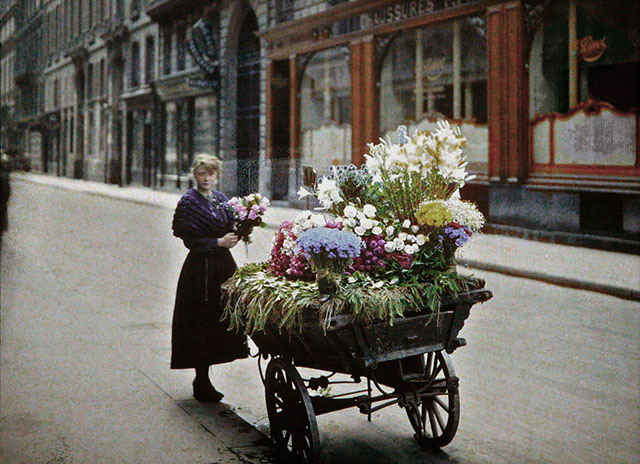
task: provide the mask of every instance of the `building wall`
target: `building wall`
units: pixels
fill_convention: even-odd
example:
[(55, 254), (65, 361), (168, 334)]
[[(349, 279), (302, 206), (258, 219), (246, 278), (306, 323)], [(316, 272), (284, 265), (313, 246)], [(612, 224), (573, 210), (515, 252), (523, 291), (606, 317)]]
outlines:
[[(304, 162), (318, 158), (326, 169), (334, 160), (360, 163), (367, 144), (393, 129), (393, 120), (402, 117), (402, 112), (379, 109), (382, 91), (387, 101), (411, 107), (409, 113), (423, 116), (419, 103), (409, 103), (411, 92), (404, 89), (403, 50), (392, 48), (395, 69), (382, 59), (397, 34), (410, 43), (410, 34), (445, 28), (462, 18), (477, 15), (486, 34), (486, 68), (477, 67), (468, 72), (484, 73), (487, 88), (480, 97), (486, 109), (472, 116), (471, 87), (452, 101), (452, 114), (478, 149), (472, 155), (470, 166), (480, 175), (462, 193), (479, 204), (497, 230), (526, 229), (579, 236), (612, 234), (624, 241), (638, 241), (640, 183), (636, 148), (636, 164), (626, 150), (623, 165), (588, 166), (587, 155), (562, 165), (566, 150), (555, 158), (545, 151), (555, 141), (547, 128), (567, 115), (568, 108), (553, 106), (566, 87), (542, 67), (559, 62), (540, 57), (554, 35), (552, 28), (537, 33), (531, 28), (541, 2), (488, 0), (431, 2), (338, 0), (18, 0), (12, 8), (0, 13), (0, 34), (4, 34), (1, 62), (0, 105), (15, 109), (22, 149), (32, 154), (35, 170), (118, 184), (136, 183), (168, 190), (183, 190), (190, 185), (188, 166), (196, 151), (212, 151), (224, 161), (221, 186), (228, 195), (241, 194), (248, 184), (243, 175), (258, 176), (255, 188), (270, 196), (286, 182), (284, 198), (294, 205)], [(305, 78), (305, 67), (322, 69), (312, 58), (340, 47), (345, 55), (326, 53), (334, 62), (343, 56), (348, 74), (342, 97), (349, 124), (326, 124), (319, 127), (335, 144), (312, 145), (299, 126), (301, 120), (327, 119), (334, 109), (319, 103), (312, 114), (306, 101), (316, 91)], [(256, 152), (247, 157), (239, 145), (243, 132), (238, 128), (240, 96), (238, 66), (243, 20), (255, 13), (259, 39), (258, 87)], [(216, 39), (220, 73), (219, 88), (195, 83), (203, 72), (184, 47), (192, 24), (204, 16), (210, 19)], [(279, 110), (267, 100), (275, 88), (270, 80), (277, 65), (288, 96), (279, 100), (288, 121), (280, 120), (278, 128), (287, 127), (277, 149), (288, 153), (273, 157), (273, 117)], [(639, 133), (637, 116), (604, 108), (633, 129)], [(601, 203), (615, 211), (615, 219), (598, 220)], [(153, 38), (153, 67), (146, 66), (147, 39)], [(590, 117), (595, 107), (588, 103), (582, 108), (570, 106)], [(420, 7), (435, 4), (442, 10), (421, 14)], [(606, 2), (576, 0), (577, 4), (601, 5), (606, 14)], [(414, 126), (428, 129), (433, 122), (426, 116)], [(572, 79), (584, 93), (586, 79)], [(450, 66), (465, 55), (464, 45)], [(332, 157), (339, 145), (344, 153)], [(206, 123), (210, 138), (201, 130)], [(256, 170), (244, 169), (253, 162)], [(146, 68), (154, 68), (147, 78)]]

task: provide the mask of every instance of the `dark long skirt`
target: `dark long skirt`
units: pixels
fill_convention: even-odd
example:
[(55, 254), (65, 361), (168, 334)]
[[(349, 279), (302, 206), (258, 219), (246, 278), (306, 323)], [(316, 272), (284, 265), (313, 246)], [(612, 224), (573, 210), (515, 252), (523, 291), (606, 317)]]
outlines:
[[(185, 261), (179, 279), (173, 318), (171, 369), (193, 368), (228, 362), (248, 356), (247, 337), (243, 334), (228, 330), (227, 321), (220, 321), (222, 310), (220, 299), (221, 295), (221, 284), (230, 277), (237, 268), (229, 249), (221, 248), (209, 254), (190, 252)], [(205, 274), (207, 279), (205, 284)]]

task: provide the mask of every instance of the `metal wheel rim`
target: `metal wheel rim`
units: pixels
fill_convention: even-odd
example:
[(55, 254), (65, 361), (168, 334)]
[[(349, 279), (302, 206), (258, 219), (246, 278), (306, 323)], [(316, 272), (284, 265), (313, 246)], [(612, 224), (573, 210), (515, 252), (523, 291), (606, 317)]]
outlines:
[(320, 443), (316, 417), (305, 385), (296, 368), (288, 362), (278, 357), (270, 361), (267, 367), (265, 378), (265, 395), (271, 431), (271, 437), (277, 448), (295, 462), (306, 463), (318, 463), (320, 453)]

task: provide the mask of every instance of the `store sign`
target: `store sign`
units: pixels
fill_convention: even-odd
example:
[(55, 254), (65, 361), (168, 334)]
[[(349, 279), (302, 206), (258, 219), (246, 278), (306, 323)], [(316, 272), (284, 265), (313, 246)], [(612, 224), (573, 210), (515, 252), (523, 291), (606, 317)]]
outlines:
[(369, 11), (361, 14), (354, 18), (347, 18), (336, 23), (333, 27), (333, 35), (339, 35), (368, 29), (394, 23), (448, 9), (479, 2), (481, 0), (405, 0), (392, 5)]

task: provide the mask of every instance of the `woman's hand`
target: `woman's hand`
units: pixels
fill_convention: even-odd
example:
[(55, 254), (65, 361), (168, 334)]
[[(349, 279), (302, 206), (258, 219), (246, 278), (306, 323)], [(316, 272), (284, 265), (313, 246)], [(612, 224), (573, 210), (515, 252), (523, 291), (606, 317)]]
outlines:
[(218, 239), (218, 242), (219, 246), (229, 249), (234, 247), (238, 242), (239, 238), (236, 234), (235, 234), (231, 232)]

